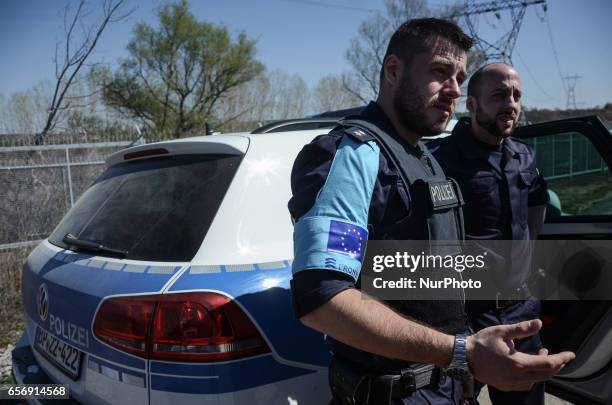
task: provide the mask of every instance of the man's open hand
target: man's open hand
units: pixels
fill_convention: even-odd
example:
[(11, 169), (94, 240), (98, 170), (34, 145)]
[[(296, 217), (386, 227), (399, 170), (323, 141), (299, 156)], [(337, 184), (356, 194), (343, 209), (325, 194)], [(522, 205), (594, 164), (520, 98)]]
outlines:
[(467, 338), (467, 356), (470, 369), (476, 379), (504, 391), (522, 391), (529, 390), (534, 383), (550, 379), (569, 362), (575, 358), (575, 354), (571, 352), (565, 352), (549, 355), (547, 349), (542, 349), (537, 355), (523, 353), (516, 351), (513, 340), (530, 336), (535, 334), (542, 328), (541, 320), (532, 320), (514, 324), (488, 327)]

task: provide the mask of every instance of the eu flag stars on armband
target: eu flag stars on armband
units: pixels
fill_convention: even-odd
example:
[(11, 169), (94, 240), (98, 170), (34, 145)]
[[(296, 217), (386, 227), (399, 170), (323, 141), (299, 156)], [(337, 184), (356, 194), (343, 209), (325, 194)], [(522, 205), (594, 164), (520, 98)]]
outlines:
[(368, 233), (366, 230), (356, 225), (339, 221), (331, 220), (329, 229), (327, 251), (332, 252), (339, 253), (361, 261), (363, 257), (362, 242), (367, 239)]

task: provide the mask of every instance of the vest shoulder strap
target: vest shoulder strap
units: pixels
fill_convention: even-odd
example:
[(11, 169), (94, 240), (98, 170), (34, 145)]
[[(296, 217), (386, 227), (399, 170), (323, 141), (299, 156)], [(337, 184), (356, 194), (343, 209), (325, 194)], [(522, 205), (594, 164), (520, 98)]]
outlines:
[(361, 128), (357, 126), (352, 126), (354, 127), (349, 127), (345, 129), (344, 128), (344, 132), (356, 140), (364, 143), (370, 141), (375, 140), (377, 139), (368, 132), (370, 131), (365, 131)]
[(416, 156), (407, 153), (403, 146), (391, 136), (374, 124), (370, 122), (360, 119), (351, 118), (342, 120), (337, 124), (348, 128), (345, 132), (351, 136), (355, 137), (358, 132), (360, 141), (374, 140), (378, 143), (385, 156), (397, 169), (399, 175), (406, 186), (410, 186), (417, 180), (430, 176), (424, 169), (422, 164)]
[[(410, 152), (396, 139), (370, 122), (360, 119), (349, 118), (341, 121), (338, 124), (349, 129), (348, 134), (364, 142), (366, 138), (375, 140), (387, 159), (397, 170), (399, 176), (404, 184), (408, 188), (416, 186), (419, 181), (427, 187), (425, 198), (433, 211), (430, 225), (432, 229), (428, 229), (429, 240), (463, 240), (464, 236), (461, 206), (463, 201), (458, 187), (454, 187), (454, 182), (446, 178), (441, 167), (429, 152), (426, 146), (421, 143), (418, 145), (426, 159), (435, 173), (430, 173), (430, 171), (421, 160), (421, 158)], [(453, 188), (454, 193), (448, 189)]]

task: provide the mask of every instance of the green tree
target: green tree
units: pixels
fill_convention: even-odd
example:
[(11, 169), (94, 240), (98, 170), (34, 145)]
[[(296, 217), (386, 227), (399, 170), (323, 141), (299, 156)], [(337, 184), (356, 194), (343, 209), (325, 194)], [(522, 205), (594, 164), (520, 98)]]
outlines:
[(199, 21), (190, 12), (186, 0), (176, 4), (169, 4), (162, 7), (158, 14), (160, 25), (156, 28), (144, 23), (136, 25), (133, 38), (128, 46), (130, 56), (121, 62), (119, 69), (109, 77), (104, 87), (104, 97), (105, 103), (121, 112), (124, 116), (138, 119), (147, 128), (159, 135), (177, 138), (203, 130), (206, 122), (214, 121), (215, 108), (217, 104), (228, 91), (249, 81), (262, 71), (263, 65), (254, 59), (256, 50), (255, 42), (249, 39), (241, 32), (234, 42), (225, 27), (219, 27), (204, 21)]

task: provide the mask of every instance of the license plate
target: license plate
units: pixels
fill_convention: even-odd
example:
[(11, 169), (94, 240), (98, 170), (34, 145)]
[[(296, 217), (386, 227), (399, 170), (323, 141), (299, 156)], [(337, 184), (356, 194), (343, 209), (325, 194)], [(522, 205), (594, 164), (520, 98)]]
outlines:
[(77, 379), (80, 374), (80, 370), (82, 353), (80, 350), (61, 340), (47, 331), (37, 326), (35, 338), (35, 348), (63, 372), (73, 379)]

